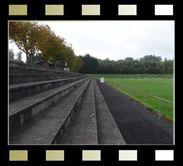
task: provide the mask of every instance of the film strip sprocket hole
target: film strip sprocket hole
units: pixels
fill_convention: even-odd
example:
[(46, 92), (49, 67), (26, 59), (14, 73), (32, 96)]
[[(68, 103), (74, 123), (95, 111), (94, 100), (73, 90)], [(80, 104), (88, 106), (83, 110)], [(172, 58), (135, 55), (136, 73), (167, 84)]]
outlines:
[[(29, 154), (31, 150), (9, 150), (9, 161), (20, 161), (18, 162), (25, 161), (30, 161), (29, 156)], [(152, 156), (152, 161), (150, 162), (153, 162), (153, 157), (154, 159), (154, 161), (174, 161), (174, 150), (155, 150), (155, 156)], [(82, 156), (79, 157), (83, 160), (81, 161), (102, 161), (101, 154), (102, 156), (102, 150), (82, 150)], [(45, 153), (45, 161), (65, 161), (65, 150), (46, 150)], [(118, 153), (118, 161), (138, 161), (138, 150), (119, 150)], [(104, 158), (106, 157), (104, 156), (103, 156)]]
[[(118, 11), (118, 16), (134, 16), (138, 15), (137, 11), (138, 5), (136, 4), (132, 4), (128, 5), (124, 4), (118, 4), (118, 8), (115, 9)], [(100, 11), (101, 6), (100, 4), (92, 5), (81, 4), (81, 15), (84, 16), (100, 16), (101, 10)], [(50, 5), (45, 4), (45, 16), (64, 16), (64, 4)], [(169, 5), (164, 4), (156, 5), (156, 4), (154, 5), (155, 11), (154, 15), (157, 16), (173, 16), (173, 4), (167, 4)], [(15, 5), (11, 4), (10, 6), (9, 4), (9, 16), (19, 16), (28, 15), (28, 5), (24, 4), (19, 5)]]

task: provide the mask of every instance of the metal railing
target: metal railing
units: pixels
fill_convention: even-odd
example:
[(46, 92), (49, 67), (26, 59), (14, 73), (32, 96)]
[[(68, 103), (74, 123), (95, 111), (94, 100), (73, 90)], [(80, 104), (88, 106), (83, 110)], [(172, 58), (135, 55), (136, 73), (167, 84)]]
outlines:
[(113, 78), (115, 79), (173, 79), (173, 76), (117, 76), (115, 77)]
[[(163, 98), (158, 97), (144, 92), (131, 88), (124, 85), (118, 84), (114, 82), (110, 81), (106, 81), (106, 83), (110, 85), (111, 84), (117, 85), (117, 86), (125, 88), (123, 90), (124, 94), (128, 95), (130, 98), (130, 90), (136, 91), (135, 92), (135, 98), (134, 98), (136, 103), (137, 99), (137, 93), (140, 93), (144, 95), (144, 110), (146, 106), (146, 96), (149, 96), (155, 98), (159, 100), (159, 120), (161, 117), (161, 101), (165, 101), (165, 102), (173, 104), (174, 102), (167, 100)], [(128, 93), (126, 93), (126, 89), (128, 89)]]

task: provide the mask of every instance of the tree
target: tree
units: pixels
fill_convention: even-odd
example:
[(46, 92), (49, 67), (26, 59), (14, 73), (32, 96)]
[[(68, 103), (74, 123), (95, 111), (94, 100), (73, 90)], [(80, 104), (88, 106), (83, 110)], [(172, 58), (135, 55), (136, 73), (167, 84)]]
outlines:
[[(44, 60), (40, 57), (41, 56), (37, 54), (33, 56), (32, 63), (35, 64), (37, 63), (35, 62), (38, 62)], [(29, 55), (28, 60), (29, 61), (31, 61), (31, 57)]]
[(76, 60), (77, 58), (72, 47), (72, 45), (71, 45), (67, 47), (66, 46), (67, 54), (65, 55), (67, 58), (67, 62), (68, 66), (71, 70), (75, 70), (74, 69), (76, 65)]
[(133, 58), (131, 57), (127, 57), (126, 56), (125, 61), (133, 61)]
[(78, 57), (76, 57), (76, 64), (74, 70), (74, 71), (78, 72), (84, 65), (84, 62), (82, 61), (83, 60)]
[[(79, 56), (83, 61), (84, 65), (83, 66), (79, 71), (82, 73), (89, 73), (112, 74), (152, 74), (171, 73), (169, 74), (173, 73), (173, 60), (169, 60), (165, 59), (165, 62), (161, 61), (161, 57), (156, 57), (153, 55), (141, 57), (139, 62), (139, 60), (134, 60), (133, 58), (129, 57), (125, 58), (125, 60), (117, 60), (119, 61), (110, 60), (107, 57), (105, 60), (97, 59), (98, 65), (97, 67), (90, 67), (96, 65), (92, 64), (92, 60), (91, 62), (92, 57), (88, 54), (84, 56)], [(97, 68), (97, 70), (94, 69)]]
[(86, 74), (87, 73), (92, 73), (90, 74), (94, 73), (93, 74), (98, 72), (99, 64), (98, 66), (98, 61), (97, 59), (93, 57), (88, 54), (84, 55), (86, 56), (82, 56), (80, 55), (79, 57), (84, 63), (83, 67), (79, 70), (81, 72)]
[(15, 53), (14, 55), (13, 49), (9, 49), (9, 60), (12, 60), (10, 61), (14, 60)]
[(24, 62), (22, 60), (22, 52), (20, 51), (15, 55), (17, 56), (16, 60), (20, 62)]
[(147, 55), (142, 58), (140, 58), (140, 61), (155, 61), (160, 62), (162, 60), (160, 56), (159, 57), (154, 55)]
[(16, 45), (21, 51), (25, 52), (27, 61), (28, 64), (28, 57), (31, 56), (31, 65), (32, 63), (32, 58), (38, 50), (37, 46), (38, 42), (39, 34), (39, 29), (40, 31), (38, 24), (35, 22), (10, 22), (9, 25), (9, 34), (10, 40), (14, 41)]
[(101, 74), (107, 74), (107, 65), (104, 60), (102, 60), (98, 59), (98, 72)]
[(52, 32), (49, 26), (46, 26), (42, 25), (38, 28), (40, 28), (38, 42), (37, 46), (39, 50), (39, 54), (40, 56), (46, 63), (45, 63), (47, 67), (47, 62), (48, 62), (51, 57), (51, 54), (50, 53), (52, 48), (54, 47), (52, 41), (54, 40), (52, 39), (56, 37), (55, 36), (54, 32)]
[(50, 38), (50, 43), (51, 45), (48, 51), (47, 50), (48, 55), (51, 55), (50, 59), (54, 64), (55, 69), (57, 65), (61, 63), (61, 60), (62, 62), (65, 58), (63, 53), (64, 51), (64, 39), (58, 36), (56, 36), (53, 32), (52, 38)]
[(167, 60), (167, 58), (165, 58), (163, 68), (165, 73), (173, 73), (173, 60)]

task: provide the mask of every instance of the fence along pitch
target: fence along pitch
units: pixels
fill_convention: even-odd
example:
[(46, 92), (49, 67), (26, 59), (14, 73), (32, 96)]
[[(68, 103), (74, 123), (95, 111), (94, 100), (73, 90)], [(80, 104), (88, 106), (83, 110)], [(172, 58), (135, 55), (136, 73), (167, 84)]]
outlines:
[(164, 102), (172, 103), (173, 105), (174, 102), (161, 98), (147, 93), (143, 92), (140, 91), (126, 86), (119, 84), (116, 83), (111, 81), (105, 81), (108, 83), (115, 84), (119, 86), (124, 87), (124, 89), (127, 88), (128, 90), (128, 94), (129, 96), (129, 91), (130, 89), (135, 91), (135, 103), (137, 99), (136, 98), (136, 93), (138, 92), (142, 94), (144, 94), (144, 108), (145, 110), (146, 100), (146, 95), (150, 96), (154, 98), (159, 99), (159, 120), (161, 117), (161, 101), (166, 101)]
[(167, 100), (163, 98), (158, 97), (144, 92), (131, 88), (120, 84), (114, 83), (116, 82), (106, 81), (107, 82), (115, 84), (119, 86), (120, 86), (133, 90), (142, 94), (150, 96), (158, 99), (166, 102), (171, 103), (173, 104), (174, 102)]

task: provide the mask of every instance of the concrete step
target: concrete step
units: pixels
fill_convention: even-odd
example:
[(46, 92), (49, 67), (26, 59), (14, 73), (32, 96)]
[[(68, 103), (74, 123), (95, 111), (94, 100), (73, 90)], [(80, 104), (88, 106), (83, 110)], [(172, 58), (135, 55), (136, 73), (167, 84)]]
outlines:
[(70, 126), (67, 130), (60, 144), (88, 144), (94, 144), (92, 145), (98, 144), (97, 133), (96, 113), (95, 108), (94, 88), (94, 84), (92, 79), (88, 88), (88, 89), (81, 102), (81, 104), (75, 112), (73, 120)]
[(94, 82), (95, 92), (95, 98), (97, 117), (97, 122), (98, 140), (99, 144), (115, 144), (113, 145), (122, 144), (126, 144), (124, 139), (120, 132), (114, 119), (109, 109), (101, 92), (96, 82)]
[[(45, 74), (47, 75), (39, 74), (9, 74), (9, 83), (10, 85), (14, 84), (27, 83), (39, 81), (54, 80), (58, 79), (71, 78), (80, 76), (78, 75), (70, 75), (66, 73), (64, 74), (55, 75)], [(86, 76), (82, 76), (83, 78)]]
[(82, 78), (80, 77), (76, 77), (74, 78), (60, 79), (48, 81), (43, 81), (33, 82), (17, 84), (9, 85), (9, 102), (11, 102), (23, 97), (29, 96), (40, 92), (55, 88), (63, 85), (69, 83), (76, 81)]
[(9, 74), (9, 83), (10, 85), (13, 84), (26, 83), (40, 81), (50, 80), (59, 79), (66, 78), (66, 76), (62, 74), (58, 75), (42, 74)]
[(51, 75), (62, 75), (60, 74), (68, 75), (72, 75), (74, 74), (76, 76), (80, 76), (84, 74), (73, 72), (66, 72), (59, 69), (55, 69), (46, 67), (42, 67), (37, 65), (31, 65), (23, 63), (21, 63), (13, 61), (9, 61), (9, 74), (21, 74), (19, 75), (23, 74), (27, 75), (32, 74)]
[(13, 61), (9, 61), (9, 73), (12, 74), (40, 74), (44, 75), (45, 74), (49, 74), (51, 75), (55, 73), (62, 73), (60, 72), (62, 71), (51, 68), (42, 67), (37, 65), (33, 65), (17, 62)]
[(9, 144), (20, 144), (33, 145), (40, 144), (38, 145), (51, 144), (59, 144), (61, 140), (73, 117), (73, 115), (76, 109), (80, 103), (90, 81), (90, 79), (87, 79), (87, 80), (73, 91), (68, 94), (68, 95), (61, 99), (56, 103), (33, 119), (28, 123), (21, 128), (11, 136), (10, 136), (9, 140)]
[(40, 66), (24, 64), (25, 63), (11, 62), (10, 60), (9, 65), (9, 84), (15, 84), (22, 83), (39, 81), (43, 81), (50, 80), (67, 78), (78, 77), (87, 77), (83, 74), (78, 73), (74, 72), (69, 72), (63, 71), (56, 69), (41, 67)]
[(58, 102), (59, 99), (68, 94), (77, 87), (89, 78), (85, 78), (71, 83), (69, 83), (60, 87), (59, 87), (49, 90), (30, 96), (26, 97), (23, 98), (10, 103), (9, 106), (9, 134), (11, 135), (13, 133), (28, 122), (33, 118), (50, 106), (55, 103)]

